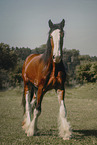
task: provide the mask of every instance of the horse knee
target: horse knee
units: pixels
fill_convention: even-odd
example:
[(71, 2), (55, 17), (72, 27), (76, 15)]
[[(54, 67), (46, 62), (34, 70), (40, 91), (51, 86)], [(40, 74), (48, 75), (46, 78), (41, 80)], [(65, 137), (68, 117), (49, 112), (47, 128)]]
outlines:
[(37, 104), (36, 107), (36, 111), (37, 109), (40, 113), (41, 111), (41, 105)]
[(31, 102), (30, 102), (32, 110), (35, 106), (36, 102), (36, 98), (33, 98)]
[(40, 111), (35, 108), (34, 111), (34, 118), (36, 118), (36, 119), (40, 116), (41, 112), (42, 111)]

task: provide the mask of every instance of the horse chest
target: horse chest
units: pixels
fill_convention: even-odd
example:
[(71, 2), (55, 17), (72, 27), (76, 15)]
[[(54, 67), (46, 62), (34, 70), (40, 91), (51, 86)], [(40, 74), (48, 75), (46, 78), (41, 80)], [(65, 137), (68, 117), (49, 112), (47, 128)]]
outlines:
[(61, 85), (61, 80), (58, 78), (53, 78), (53, 79), (52, 83), (54, 88), (60, 87), (58, 86)]
[(51, 89), (54, 89), (52, 88), (56, 89), (60, 87), (61, 85), (62, 87), (62, 80), (60, 76), (60, 73), (56, 76), (52, 73), (47, 84), (47, 87)]

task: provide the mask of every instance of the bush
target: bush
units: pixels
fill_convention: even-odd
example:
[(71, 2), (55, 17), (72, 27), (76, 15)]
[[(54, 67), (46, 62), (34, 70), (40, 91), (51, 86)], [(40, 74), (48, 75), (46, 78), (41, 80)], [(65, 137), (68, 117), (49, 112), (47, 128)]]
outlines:
[(0, 90), (6, 88), (10, 87), (9, 86), (9, 82), (8, 71), (4, 69), (0, 69)]
[(96, 82), (97, 80), (97, 62), (90, 62), (88, 63), (87, 63), (80, 65), (76, 67), (76, 76), (77, 80), (79, 83), (88, 82)]
[(22, 71), (23, 61), (21, 60), (19, 61), (18, 61), (16, 66), (15, 69), (10, 71), (9, 74), (9, 82), (10, 86), (14, 86), (14, 87), (20, 84), (21, 84), (22, 80)]

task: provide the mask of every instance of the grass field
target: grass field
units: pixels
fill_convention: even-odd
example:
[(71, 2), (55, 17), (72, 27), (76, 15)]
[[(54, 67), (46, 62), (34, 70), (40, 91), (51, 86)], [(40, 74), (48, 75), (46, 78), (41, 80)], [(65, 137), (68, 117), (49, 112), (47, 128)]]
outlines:
[(59, 110), (59, 106), (57, 96), (54, 90), (47, 93), (44, 97), (42, 105), (42, 113), (39, 119), (38, 125), (39, 131), (37, 135), (32, 137), (27, 137), (21, 127), (23, 118), (23, 109), (21, 105), (22, 92), (22, 88), (18, 88), (12, 89), (2, 92), (0, 92), (0, 145), (52, 145), (64, 145), (62, 144), (69, 145), (97, 145), (97, 83), (93, 84), (86, 84), (82, 86), (78, 86), (74, 88), (67, 88), (66, 91), (66, 99), (65, 99), (67, 110), (67, 115), (73, 131), (73, 137), (69, 141), (65, 141), (61, 139), (58, 135), (57, 119)]

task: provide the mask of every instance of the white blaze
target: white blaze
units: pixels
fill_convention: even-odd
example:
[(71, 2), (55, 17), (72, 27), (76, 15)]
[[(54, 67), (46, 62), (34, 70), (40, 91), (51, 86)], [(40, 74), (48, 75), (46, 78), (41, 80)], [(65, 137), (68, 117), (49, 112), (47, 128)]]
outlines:
[(61, 55), (60, 50), (59, 46), (60, 48), (60, 31), (61, 30), (57, 29), (51, 33), (51, 35), (53, 38), (54, 48), (53, 52), (53, 56), (58, 57)]

